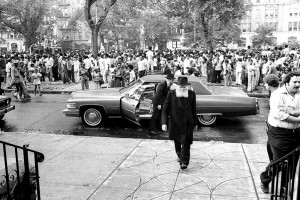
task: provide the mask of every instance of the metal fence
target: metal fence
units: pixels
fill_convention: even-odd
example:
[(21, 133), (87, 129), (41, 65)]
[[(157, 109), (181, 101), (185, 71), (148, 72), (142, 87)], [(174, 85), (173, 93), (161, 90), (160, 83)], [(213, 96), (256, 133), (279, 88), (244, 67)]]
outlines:
[(41, 199), (40, 194), (39, 176), (39, 172), (38, 163), (44, 161), (44, 156), (42, 153), (28, 149), (28, 145), (23, 145), (23, 147), (12, 144), (6, 142), (0, 141), (0, 143), (2, 146), (2, 152), (0, 151), (3, 158), (3, 162), (0, 161), (1, 168), (0, 171), (0, 200), (16, 200), (27, 199), (25, 200)]
[(280, 199), (281, 200), (291, 200), (298, 199), (300, 198), (299, 194), (300, 190), (299, 182), (300, 176), (299, 163), (300, 147), (278, 160), (271, 163), (270, 166), (270, 172), (272, 176), (271, 187), (271, 199), (274, 200)]

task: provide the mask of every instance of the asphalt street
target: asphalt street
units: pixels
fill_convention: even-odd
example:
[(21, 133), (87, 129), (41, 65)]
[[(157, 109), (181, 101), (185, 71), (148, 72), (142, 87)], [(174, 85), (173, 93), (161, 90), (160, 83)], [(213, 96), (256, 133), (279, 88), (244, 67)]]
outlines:
[[(69, 95), (53, 94), (45, 94), (42, 96), (36, 96), (32, 95), (32, 100), (19, 102), (12, 97), (12, 102), (16, 107), (16, 109), (6, 114), (4, 118), (0, 122), (1, 130), (7, 132), (35, 132), (45, 134), (85, 135), (86, 136), (119, 137), (159, 139), (168, 139), (168, 132), (160, 132), (160, 134), (156, 136), (150, 135), (147, 127), (141, 127), (130, 122), (124, 119), (109, 119), (102, 127), (94, 128), (88, 128), (82, 123), (80, 118), (74, 118), (66, 117), (62, 114), (62, 110), (65, 108)], [(259, 99), (260, 107), (261, 111), (259, 115), (251, 116), (225, 118), (221, 118), (215, 126), (211, 127), (201, 127), (193, 134), (196, 141), (220, 141), (236, 143), (249, 143), (253, 144), (258, 143), (265, 143), (267, 138), (266, 133), (266, 127), (265, 123), (268, 111), (268, 99)], [(9, 93), (6, 93), (7, 96), (13, 96)]]

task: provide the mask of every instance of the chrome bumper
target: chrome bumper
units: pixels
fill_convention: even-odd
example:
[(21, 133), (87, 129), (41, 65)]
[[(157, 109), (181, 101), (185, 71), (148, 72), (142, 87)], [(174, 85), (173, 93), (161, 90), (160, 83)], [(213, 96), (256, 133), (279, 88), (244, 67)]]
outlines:
[(260, 114), (260, 109), (258, 99), (256, 97), (256, 114)]
[(79, 117), (80, 116), (79, 113), (80, 113), (79, 110), (75, 109), (69, 110), (71, 109), (64, 109), (62, 112), (65, 116), (70, 117)]
[(15, 105), (10, 105), (10, 106), (4, 109), (0, 110), (0, 116), (5, 115), (5, 113), (6, 113), (15, 109)]

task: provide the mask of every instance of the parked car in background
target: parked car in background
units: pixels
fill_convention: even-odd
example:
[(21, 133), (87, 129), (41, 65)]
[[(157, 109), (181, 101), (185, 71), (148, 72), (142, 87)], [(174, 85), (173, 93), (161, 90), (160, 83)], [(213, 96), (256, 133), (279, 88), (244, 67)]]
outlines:
[(11, 105), (11, 98), (9, 97), (0, 95), (0, 119), (2, 119), (5, 115), (6, 113), (11, 111), (15, 109), (15, 106), (13, 105)]
[[(66, 108), (62, 111), (65, 116), (72, 117), (80, 117), (85, 125), (92, 127), (101, 126), (105, 119), (120, 117), (121, 118), (125, 118), (137, 124), (141, 125), (141, 122), (148, 121), (152, 115), (152, 100), (155, 94), (157, 86), (160, 82), (164, 81), (166, 75), (149, 75), (143, 77), (135, 83), (123, 88), (110, 88), (99, 90), (90, 90), (73, 92), (70, 99), (67, 102)], [(219, 117), (256, 115), (259, 111), (258, 99), (249, 96), (238, 88), (214, 86), (216, 87), (209, 87), (201, 82), (199, 78), (192, 76), (188, 76), (188, 80), (191, 84), (191, 89), (195, 91), (196, 95), (196, 109), (199, 123), (204, 126), (210, 126), (214, 125)]]

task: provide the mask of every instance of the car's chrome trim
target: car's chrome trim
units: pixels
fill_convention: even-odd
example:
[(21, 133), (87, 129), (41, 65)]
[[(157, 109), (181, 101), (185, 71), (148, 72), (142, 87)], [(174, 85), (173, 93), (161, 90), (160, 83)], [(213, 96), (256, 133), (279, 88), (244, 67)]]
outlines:
[(196, 114), (199, 115), (224, 115), (221, 113), (198, 113), (200, 114)]
[(141, 114), (143, 115), (138, 115), (138, 119), (151, 119), (152, 115), (153, 114)]
[(10, 105), (10, 106), (4, 109), (0, 110), (0, 116), (5, 115), (5, 113), (9, 112), (15, 109), (15, 105)]
[(62, 112), (65, 116), (70, 117), (79, 117), (80, 116), (79, 113), (80, 113), (79, 110), (75, 109), (69, 110), (71, 109), (64, 109)]

